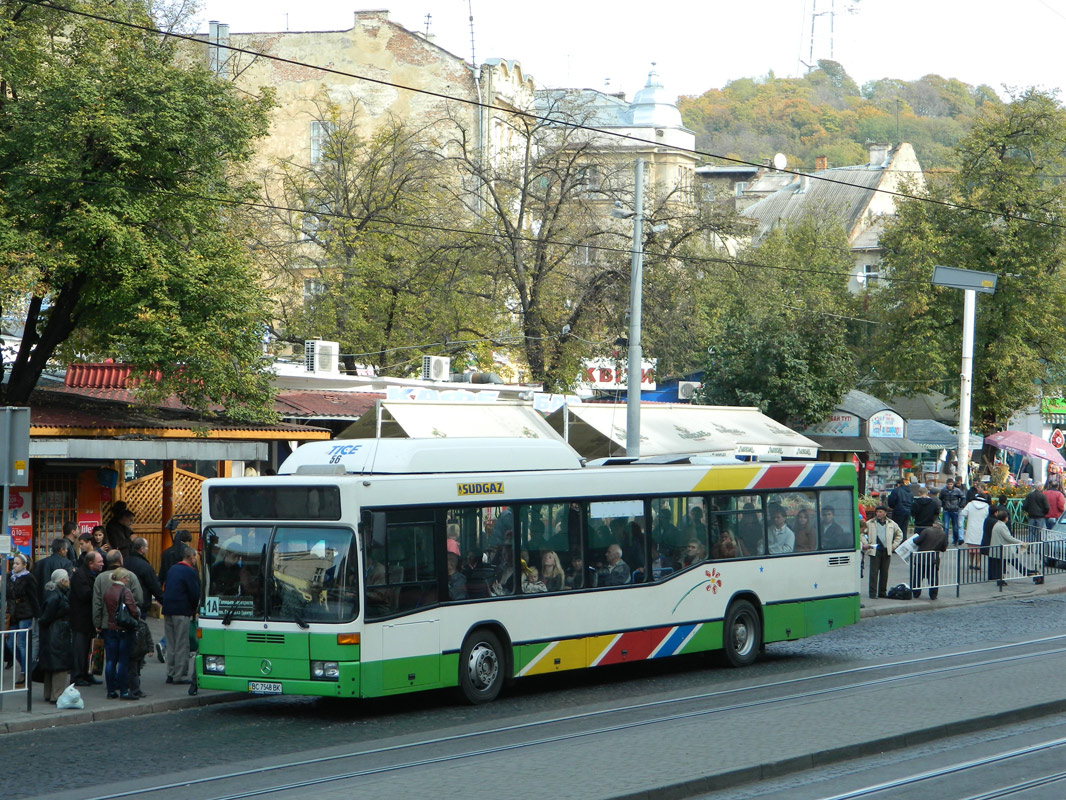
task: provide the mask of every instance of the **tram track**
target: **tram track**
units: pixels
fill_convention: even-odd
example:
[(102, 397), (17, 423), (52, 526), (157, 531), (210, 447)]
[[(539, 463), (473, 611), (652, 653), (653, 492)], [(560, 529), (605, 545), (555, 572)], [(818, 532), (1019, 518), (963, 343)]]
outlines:
[[(1025, 758), (1059, 748), (1066, 748), (1066, 736), (976, 759), (970, 759), (935, 769), (826, 797), (821, 800), (859, 800), (863, 798), (874, 798), (895, 791), (914, 787), (927, 782), (977, 769), (996, 766), (1012, 759)], [(1066, 771), (1059, 771), (1011, 783), (974, 794), (968, 794), (958, 800), (995, 800), (1066, 781)], [(944, 796), (938, 791), (936, 796)]]
[[(236, 800), (297, 791), (330, 783), (465, 760), (522, 749), (567, 742), (646, 727), (781, 704), (807, 701), (843, 693), (1063, 654), (1066, 634), (844, 669), (756, 684), (552, 717), (419, 740), (289, 761), (284, 763), (234, 771), (95, 796), (90, 800), (116, 800), (127, 797), (164, 796), (168, 791), (184, 794), (194, 787), (218, 786), (228, 781), (245, 781), (245, 789), (211, 796), (213, 800)], [(770, 696), (719, 703), (712, 706), (567, 731), (489, 746), (467, 748), (457, 752), (401, 760), (376, 766), (337, 771), (327, 775), (251, 788), (247, 787), (247, 780), (262, 776), (352, 760), (385, 757), (487, 737), (512, 736), (556, 726), (573, 726), (599, 719), (628, 714), (644, 714), (682, 704), (705, 702), (774, 691)], [(780, 691), (818, 681), (846, 679), (886, 670), (903, 670), (893, 674), (800, 691)], [(1041, 648), (1032, 652), (1012, 653), (1008, 651), (1031, 647)], [(961, 663), (947, 664), (941, 662), (962, 659)], [(986, 657), (994, 653), (1003, 653), (993, 658)]]

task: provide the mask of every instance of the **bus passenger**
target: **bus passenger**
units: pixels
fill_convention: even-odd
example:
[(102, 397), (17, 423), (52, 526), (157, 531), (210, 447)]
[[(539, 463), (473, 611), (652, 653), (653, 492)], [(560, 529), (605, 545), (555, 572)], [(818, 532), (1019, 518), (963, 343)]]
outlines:
[(697, 539), (691, 539), (686, 546), (686, 553), (682, 561), (681, 568), (683, 569), (698, 564), (706, 559), (706, 549), (702, 543)]
[(458, 541), (448, 538), (447, 543), (448, 596), (450, 600), (462, 600), (467, 598), (467, 586), (466, 577), (459, 569), (460, 551)]
[(567, 583), (570, 588), (575, 589), (594, 588), (597, 584), (597, 572), (591, 567), (586, 567), (581, 553), (573, 553), (571, 561), (571, 569), (567, 576)]
[(835, 509), (831, 506), (822, 506), (822, 540), (826, 549), (846, 549), (854, 546), (853, 539), (835, 519)]
[(795, 540), (795, 533), (787, 526), (785, 510), (782, 506), (774, 506), (771, 510), (771, 525), (769, 533), (769, 554), (776, 554), (790, 553), (794, 550)]
[(738, 527), (738, 544), (740, 548), (741, 555), (751, 556), (765, 554), (764, 541), (763, 519), (752, 501), (745, 501)]
[(675, 566), (671, 559), (667, 556), (658, 552), (658, 543), (653, 540), (652, 545), (651, 573), (653, 580), (658, 581), (663, 577), (670, 574), (674, 571)]
[(737, 542), (732, 532), (727, 528), (723, 528), (721, 532), (720, 537), (714, 549), (713, 557), (717, 559), (729, 559), (736, 558), (740, 554)]
[(542, 553), (540, 576), (546, 587), (546, 591), (553, 592), (562, 591), (565, 587), (565, 576), (558, 555), (553, 551), (549, 550)]
[(606, 548), (606, 566), (599, 571), (599, 586), (608, 586), (624, 585), (630, 582), (631, 570), (628, 564), (622, 560), (623, 553), (621, 547), (616, 542)]
[(522, 594), (544, 593), (548, 591), (544, 582), (540, 580), (540, 576), (536, 567), (527, 567), (523, 569), (522, 582)]
[(494, 579), (490, 591), (493, 596), (513, 595), (514, 591), (514, 561), (513, 548), (509, 545), (502, 545), (498, 551), (498, 556), (495, 566)]
[(811, 510), (807, 507), (802, 507), (796, 512), (794, 521), (795, 551), (800, 552), (809, 552), (817, 549), (817, 534), (811, 522)]

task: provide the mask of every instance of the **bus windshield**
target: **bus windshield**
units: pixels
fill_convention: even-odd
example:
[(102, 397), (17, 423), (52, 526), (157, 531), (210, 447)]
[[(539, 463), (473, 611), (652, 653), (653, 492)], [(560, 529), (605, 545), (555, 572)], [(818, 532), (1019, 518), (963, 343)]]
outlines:
[(351, 529), (310, 526), (220, 527), (205, 530), (207, 544), (206, 595), (202, 610), (203, 616), (221, 618), (225, 623), (231, 620), (267, 619), (302, 623), (306, 621), (341, 622), (353, 620), (358, 612), (358, 568), (353, 534)]
[(267, 593), (267, 614), (271, 620), (296, 622), (302, 626), (309, 622), (344, 622), (353, 620), (359, 611), (358, 595), (359, 589), (357, 557), (353, 532), (349, 529), (287, 526), (277, 528), (270, 551), (271, 578)]

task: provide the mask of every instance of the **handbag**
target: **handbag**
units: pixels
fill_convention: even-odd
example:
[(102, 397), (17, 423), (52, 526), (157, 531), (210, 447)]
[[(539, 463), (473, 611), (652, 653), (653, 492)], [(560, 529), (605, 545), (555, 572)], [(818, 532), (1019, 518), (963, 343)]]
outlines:
[(138, 625), (138, 620), (132, 615), (127, 606), (125, 600), (125, 596), (128, 591), (124, 587), (122, 593), (120, 593), (116, 607), (115, 616), (115, 623), (120, 630), (128, 632), (135, 631)]
[(94, 637), (91, 641), (89, 660), (89, 670), (92, 675), (98, 676), (103, 674), (104, 668), (104, 659), (105, 651), (104, 640), (99, 637)]
[(143, 620), (138, 620), (133, 644), (131, 650), (130, 659), (139, 659), (151, 652), (154, 642), (147, 622)]

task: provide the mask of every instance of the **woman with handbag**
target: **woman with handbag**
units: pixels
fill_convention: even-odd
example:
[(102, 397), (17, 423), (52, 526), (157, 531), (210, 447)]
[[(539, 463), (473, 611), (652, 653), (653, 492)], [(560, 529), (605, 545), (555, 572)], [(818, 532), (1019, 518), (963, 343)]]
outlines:
[(69, 594), (70, 580), (66, 569), (57, 569), (50, 575), (50, 580), (45, 586), (45, 600), (39, 620), (40, 630), (40, 648), (38, 665), (43, 672), (44, 698), (46, 702), (55, 703), (68, 685), (73, 661), (73, 654), (69, 616)]
[[(38, 596), (38, 586), (36, 580), (30, 571), (27, 556), (17, 552), (12, 559), (12, 567), (7, 579), (8, 604), (11, 628), (18, 630), (28, 630), (30, 634), (16, 636), (15, 653), (19, 665), (20, 673), (15, 686), (25, 686), (27, 665), (27, 652), (32, 640), (33, 625), (40, 612)], [(29, 661), (31, 671), (34, 660), (31, 650)]]
[(139, 611), (132, 592), (128, 588), (130, 573), (126, 569), (119, 567), (108, 574), (112, 584), (104, 592), (102, 612), (96, 622), (103, 631), (105, 644), (105, 679), (108, 698), (130, 700), (137, 699), (128, 688), (128, 664), (139, 616)]

